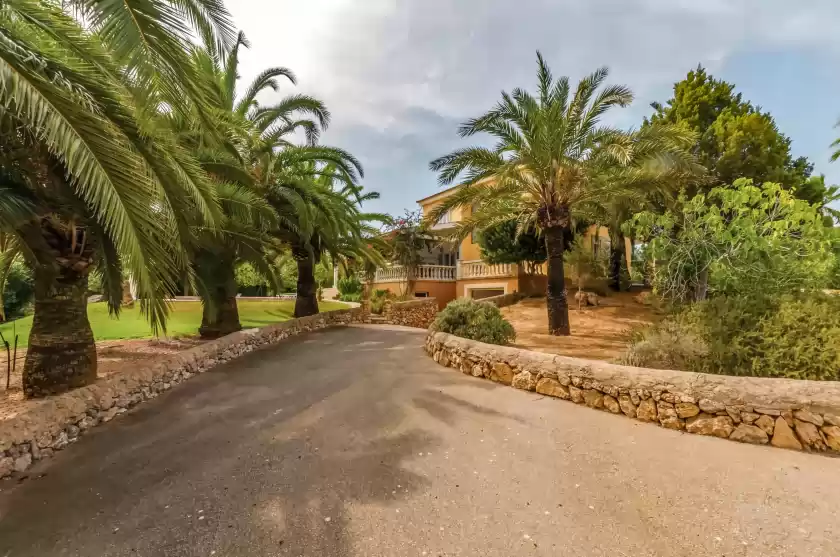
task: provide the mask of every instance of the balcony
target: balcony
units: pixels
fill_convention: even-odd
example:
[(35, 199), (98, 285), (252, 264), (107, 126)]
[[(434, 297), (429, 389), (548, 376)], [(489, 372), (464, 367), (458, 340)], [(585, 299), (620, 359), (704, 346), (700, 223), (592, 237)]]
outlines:
[[(421, 281), (454, 282), (456, 279), (456, 267), (452, 266), (428, 265), (422, 265), (417, 268), (416, 280)], [(401, 282), (406, 280), (406, 276), (405, 269), (401, 266), (391, 266), (377, 270), (373, 282), (378, 283)]]
[(471, 260), (467, 261), (458, 261), (457, 270), (457, 280), (512, 277), (516, 276), (517, 270), (516, 265), (512, 264), (488, 264), (480, 260)]

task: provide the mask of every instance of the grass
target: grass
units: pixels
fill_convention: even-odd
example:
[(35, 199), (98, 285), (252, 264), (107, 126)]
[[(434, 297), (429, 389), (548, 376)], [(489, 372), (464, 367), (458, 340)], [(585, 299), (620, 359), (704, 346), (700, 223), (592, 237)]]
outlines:
[[(133, 339), (150, 338), (154, 336), (147, 322), (140, 313), (138, 304), (133, 308), (122, 309), (119, 318), (110, 317), (106, 303), (88, 304), (88, 315), (96, 340)], [(295, 301), (281, 300), (273, 301), (263, 300), (238, 300), (241, 325), (245, 328), (254, 328), (292, 319)], [(167, 325), (167, 335), (173, 337), (197, 334), (202, 315), (202, 307), (200, 302), (180, 301), (172, 303), (172, 310)], [(28, 338), (32, 323), (32, 315), (11, 322), (0, 324), (0, 331), (11, 345), (15, 334), (19, 335), (19, 347), (25, 347), (28, 343)], [(326, 311), (348, 308), (345, 304), (324, 301), (319, 303), (320, 311)]]

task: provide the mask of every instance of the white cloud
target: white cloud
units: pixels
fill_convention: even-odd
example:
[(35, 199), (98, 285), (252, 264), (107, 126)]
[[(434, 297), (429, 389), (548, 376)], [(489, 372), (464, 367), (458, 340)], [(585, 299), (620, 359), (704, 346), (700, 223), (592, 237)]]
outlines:
[[(358, 152), (369, 169), (369, 183), (383, 192), (384, 206), (392, 210), (434, 189), (434, 176), (424, 170), (430, 153), (441, 154), (458, 143), (454, 131), (456, 122), (490, 107), (498, 98), (499, 90), (533, 85), (536, 48), (543, 51), (555, 73), (578, 79), (602, 64), (612, 67), (611, 81), (631, 85), (640, 101), (617, 118), (622, 125), (637, 125), (650, 100), (666, 96), (671, 85), (700, 61), (714, 72), (733, 52), (746, 49), (797, 47), (840, 52), (840, 1), (816, 0), (807, 3), (782, 0), (424, 0), (240, 0), (230, 6), (237, 23), (254, 45), (243, 55), (241, 72), (246, 80), (270, 65), (290, 66), (299, 76), (299, 90), (321, 97), (333, 112), (333, 126), (324, 139)], [(404, 170), (412, 192), (407, 194), (393, 181)]]

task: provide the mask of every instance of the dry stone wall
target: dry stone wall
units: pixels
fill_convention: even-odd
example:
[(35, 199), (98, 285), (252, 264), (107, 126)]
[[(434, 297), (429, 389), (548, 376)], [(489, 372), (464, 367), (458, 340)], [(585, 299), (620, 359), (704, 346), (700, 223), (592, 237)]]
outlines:
[(438, 305), (435, 298), (422, 298), (401, 302), (387, 302), (383, 311), (383, 317), (391, 324), (427, 329), (432, 324), (438, 311)]
[(766, 378), (723, 376), (675, 371), (638, 368), (490, 345), (433, 331), (426, 339), (426, 351), (440, 364), (476, 377), (481, 377), (520, 389), (531, 391), (668, 428), (695, 434), (714, 436), (744, 443), (767, 444), (782, 448), (840, 454), (840, 383)]
[(26, 470), (33, 462), (49, 456), (55, 451), (63, 449), (92, 427), (110, 421), (140, 403), (154, 398), (197, 374), (256, 349), (302, 333), (331, 326), (369, 321), (369, 315), (362, 307), (328, 312), (280, 323), (257, 329), (237, 332), (167, 358), (157, 365), (108, 378), (90, 385), (45, 400), (31, 409), (0, 423), (0, 478)]

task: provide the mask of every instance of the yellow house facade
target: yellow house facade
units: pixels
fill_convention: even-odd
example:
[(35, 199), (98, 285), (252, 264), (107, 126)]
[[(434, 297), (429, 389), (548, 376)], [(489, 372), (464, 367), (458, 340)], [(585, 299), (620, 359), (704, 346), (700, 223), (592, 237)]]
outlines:
[[(442, 309), (452, 299), (465, 297), (477, 299), (516, 292), (528, 295), (545, 295), (547, 283), (544, 265), (532, 266), (511, 264), (488, 264), (481, 260), (480, 247), (470, 234), (457, 245), (434, 247), (421, 254), (422, 260), (414, 290), (416, 297), (435, 297)], [(401, 295), (405, 293), (406, 285), (402, 271), (399, 267), (389, 267), (377, 270), (373, 285), (374, 289), (386, 289)], [(452, 210), (433, 226), (432, 230), (446, 231), (471, 214), (471, 207), (460, 207)], [(416, 201), (425, 216), (456, 190), (457, 186)], [(584, 241), (592, 244), (594, 250), (599, 241), (601, 249), (606, 244), (608, 250), (609, 235), (606, 228), (593, 226), (587, 232)], [(631, 255), (628, 242), (628, 268)]]

